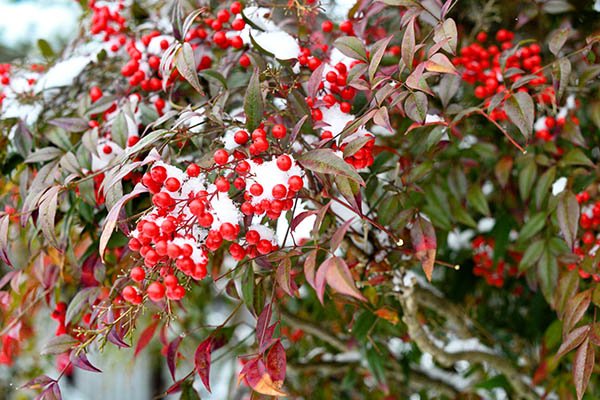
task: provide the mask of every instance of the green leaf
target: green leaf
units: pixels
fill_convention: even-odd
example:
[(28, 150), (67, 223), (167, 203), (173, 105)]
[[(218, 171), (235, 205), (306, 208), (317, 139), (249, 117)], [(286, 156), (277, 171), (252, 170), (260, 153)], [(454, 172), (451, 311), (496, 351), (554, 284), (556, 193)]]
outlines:
[(195, 90), (201, 94), (204, 94), (198, 78), (197, 67), (195, 62), (193, 50), (191, 46), (188, 42), (184, 42), (179, 50), (176, 55), (174, 61), (175, 66), (179, 72), (191, 85)]
[(533, 100), (529, 94), (524, 92), (517, 92), (507, 99), (504, 104), (504, 109), (508, 117), (517, 127), (526, 139), (530, 138), (533, 128), (535, 112)]
[(337, 39), (334, 43), (334, 47), (341, 51), (344, 55), (358, 60), (367, 61), (367, 54), (363, 42), (356, 37), (352, 36), (344, 36)]
[(522, 200), (526, 200), (529, 196), (529, 194), (537, 176), (537, 167), (535, 161), (531, 158), (520, 172), (518, 178), (518, 183), (520, 195)]
[(241, 280), (242, 298), (244, 303), (247, 307), (252, 308), (254, 303), (254, 299), (255, 279), (254, 274), (253, 263), (250, 263), (244, 267), (245, 269)]
[(415, 20), (413, 17), (408, 24), (405, 30), (402, 41), (401, 52), (401, 58), (405, 65), (409, 70), (412, 70), (416, 43), (415, 38)]
[(434, 35), (434, 39), (435, 43), (445, 42), (442, 46), (443, 50), (455, 55), (458, 41), (458, 34), (456, 24), (452, 18), (449, 18), (435, 28)]
[(570, 28), (560, 28), (554, 32), (551, 36), (549, 43), (549, 51), (557, 57), (559, 52), (566, 42), (568, 38), (570, 32)]
[(42, 196), (39, 202), (39, 214), (37, 223), (41, 229), (44, 236), (54, 248), (59, 248), (59, 244), (55, 232), (55, 217), (58, 205), (58, 195), (61, 189), (61, 186), (53, 186)]
[(389, 36), (388, 38), (381, 39), (372, 46), (371, 53), (372, 54), (368, 69), (369, 77), (370, 82), (372, 82), (375, 76), (375, 74), (384, 55), (387, 47), (393, 36)]
[(556, 171), (556, 167), (553, 166), (544, 173), (539, 179), (535, 189), (534, 195), (536, 207), (538, 209), (540, 209), (544, 201), (547, 197), (550, 192), (550, 188), (555, 179)]
[(315, 149), (301, 155), (296, 160), (304, 167), (314, 172), (335, 175), (342, 175), (355, 181), (364, 187), (364, 181), (355, 169), (347, 163), (330, 149)]
[(579, 165), (594, 168), (595, 166), (593, 162), (584, 154), (582, 150), (578, 148), (574, 148), (565, 154), (560, 161), (560, 164), (564, 166), (575, 166)]
[(524, 253), (522, 258), (519, 264), (519, 271), (521, 272), (525, 271), (535, 264), (539, 260), (545, 249), (545, 243), (541, 238), (528, 246)]
[(541, 231), (545, 224), (547, 215), (546, 216), (546, 212), (542, 211), (530, 217), (527, 221), (523, 226), (519, 234), (519, 241), (523, 242), (532, 237), (536, 234)]
[(424, 123), (427, 114), (428, 106), (427, 96), (422, 92), (412, 92), (406, 99), (404, 104), (404, 108), (406, 113), (409, 118), (416, 122), (420, 123)]
[(485, 196), (482, 191), (479, 185), (476, 184), (471, 186), (467, 194), (467, 200), (471, 206), (484, 215), (489, 216), (490, 212)]
[(578, 223), (580, 215), (580, 208), (575, 195), (568, 191), (561, 193), (557, 206), (557, 218), (560, 229), (566, 242), (570, 249), (573, 249), (577, 237)]
[(246, 128), (251, 131), (257, 128), (261, 123), (263, 116), (263, 100), (260, 88), (259, 70), (255, 68), (248, 84), (244, 99), (244, 110), (246, 117)]
[(127, 143), (128, 133), (128, 126), (124, 111), (120, 111), (114, 120), (111, 127), (111, 136), (113, 141), (118, 144), (121, 148), (125, 148)]
[(55, 57), (55, 54), (50, 44), (44, 39), (38, 39), (37, 44), (40, 51), (43, 57), (47, 59), (51, 59)]
[(557, 284), (558, 276), (558, 266), (556, 257), (550, 253), (549, 249), (546, 248), (537, 264), (537, 274), (542, 292), (548, 304), (552, 304)]

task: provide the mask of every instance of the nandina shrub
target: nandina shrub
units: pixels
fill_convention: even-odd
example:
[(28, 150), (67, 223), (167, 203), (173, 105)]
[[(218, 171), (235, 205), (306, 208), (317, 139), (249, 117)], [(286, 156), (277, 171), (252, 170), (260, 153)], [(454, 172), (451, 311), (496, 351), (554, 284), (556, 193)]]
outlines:
[[(82, 33), (59, 55), (42, 42), (43, 61), (0, 65), (2, 201), (5, 210), (0, 213), (1, 303), (0, 361), (23, 390), (42, 399), (60, 399), (62, 380), (77, 368), (101, 373), (87, 358), (111, 346), (124, 348), (133, 359), (142, 351), (158, 353), (172, 380), (154, 391), (159, 398), (179, 392), (187, 400), (223, 380), (214, 359), (237, 358), (239, 386), (228, 396), (308, 398), (497, 398), (597, 398), (600, 388), (593, 376), (600, 332), (595, 309), (600, 306), (600, 198), (597, 167), (600, 120), (598, 22), (580, 18), (595, 12), (590, 6), (577, 8), (563, 0), (502, 4), (474, 0), (422, 1), (405, 0), (359, 1), (340, 21), (315, 1), (261, 2), (83, 2)], [(216, 306), (226, 313), (209, 323)], [(54, 333), (38, 322), (53, 319)]]

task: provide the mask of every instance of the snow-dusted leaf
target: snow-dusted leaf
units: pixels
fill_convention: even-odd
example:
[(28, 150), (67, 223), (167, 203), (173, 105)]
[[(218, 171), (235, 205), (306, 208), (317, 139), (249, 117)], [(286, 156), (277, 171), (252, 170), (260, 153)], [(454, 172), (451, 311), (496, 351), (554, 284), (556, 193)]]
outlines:
[(194, 52), (191, 45), (185, 41), (177, 53), (174, 60), (177, 69), (182, 76), (190, 83), (193, 88), (201, 94), (204, 94), (198, 78), (197, 67), (194, 58)]
[(196, 371), (199, 375), (203, 384), (209, 393), (211, 392), (210, 383), (210, 378), (211, 356), (212, 346), (213, 340), (211, 336), (199, 344), (195, 352), (194, 357), (194, 363)]
[(517, 92), (507, 99), (504, 104), (504, 109), (509, 119), (513, 122), (523, 135), (525, 138), (529, 138), (532, 132), (535, 114), (535, 109), (533, 101), (530, 95), (524, 92)]
[(357, 182), (364, 187), (364, 181), (355, 169), (347, 163), (330, 149), (314, 149), (299, 156), (297, 160), (302, 166), (314, 172), (321, 173), (345, 176)]
[(570, 249), (573, 249), (577, 237), (578, 223), (580, 215), (580, 208), (575, 195), (569, 191), (565, 191), (560, 195), (557, 207), (557, 217), (558, 223), (564, 238)]

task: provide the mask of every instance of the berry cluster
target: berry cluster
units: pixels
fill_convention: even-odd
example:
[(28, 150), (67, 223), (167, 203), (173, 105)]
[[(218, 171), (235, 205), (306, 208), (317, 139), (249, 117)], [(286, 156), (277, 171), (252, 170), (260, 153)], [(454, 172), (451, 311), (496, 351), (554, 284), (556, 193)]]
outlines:
[[(574, 251), (582, 262), (586, 257), (594, 257), (600, 248), (600, 200), (592, 200), (589, 191), (584, 191), (576, 195), (577, 200), (581, 207), (581, 212), (579, 224), (583, 232), (575, 246)], [(591, 279), (595, 282), (600, 282), (600, 265), (592, 265), (590, 269), (574, 263), (567, 265), (567, 270), (573, 270), (577, 269), (579, 276), (583, 279)]]
[[(157, 163), (142, 178), (142, 182), (152, 194), (153, 209), (139, 221), (130, 237), (129, 248), (143, 256), (144, 266), (133, 268), (129, 276), (142, 287), (146, 283), (144, 290), (150, 300), (157, 302), (166, 297), (172, 300), (180, 300), (185, 294), (185, 288), (180, 282), (181, 277), (189, 277), (197, 281), (206, 277), (209, 254), (216, 251), (229, 241), (228, 250), (234, 260), (239, 261), (247, 256), (251, 258), (269, 253), (278, 248), (274, 233), (268, 226), (253, 222), (242, 229), (243, 215), (258, 216), (265, 214), (272, 219), (278, 218), (283, 211), (291, 209), (294, 195), (303, 187), (302, 171), (290, 155), (282, 154), (268, 162), (261, 158), (247, 159), (240, 150), (232, 156), (223, 148), (214, 153), (215, 167), (203, 171), (197, 164), (189, 164), (185, 172), (169, 164)], [(125, 300), (138, 305), (143, 300), (142, 291), (138, 286), (131, 285), (124, 288), (122, 295)], [(232, 199), (234, 191), (243, 192), (244, 203), (240, 204)], [(255, 138), (253, 146), (259, 138), (266, 142), (265, 136), (253, 134), (264, 129), (259, 128), (252, 134)], [(247, 140), (250, 136), (244, 131), (238, 131), (235, 136)], [(275, 135), (282, 135), (274, 126)]]
[(118, 3), (106, 4), (106, 2), (102, 2), (102, 5), (97, 5), (95, 0), (89, 0), (89, 6), (92, 11), (91, 25), (90, 32), (94, 35), (103, 35), (103, 40), (108, 41), (115, 36), (120, 37), (122, 32), (126, 30), (126, 18), (121, 15), (120, 11), (124, 9), (124, 4), (120, 0)]
[(67, 328), (65, 323), (67, 304), (64, 302), (58, 302), (55, 307), (51, 314), (51, 318), (57, 321), (58, 325), (54, 335), (58, 336), (67, 333)]
[[(462, 68), (462, 79), (467, 82), (476, 86), (474, 92), (475, 96), (480, 99), (485, 99), (488, 105), (491, 97), (498, 93), (504, 93), (508, 96), (508, 88), (526, 74), (537, 76), (515, 90), (533, 93), (540, 90), (539, 101), (546, 103), (550, 103), (553, 97), (553, 89), (547, 86), (547, 80), (541, 68), (541, 47), (536, 43), (516, 49), (513, 48), (514, 33), (502, 28), (495, 34), (496, 44), (490, 43), (484, 46), (488, 41), (488, 35), (484, 32), (480, 32), (477, 36), (477, 41), (461, 49), (460, 56), (453, 58), (453, 64)], [(506, 120), (506, 115), (500, 107), (491, 112), (490, 117), (497, 120)], [(501, 62), (505, 57), (504, 66)]]
[[(474, 275), (484, 278), (488, 285), (500, 288), (504, 286), (506, 277), (515, 277), (519, 275), (518, 268), (514, 265), (509, 265), (503, 260), (498, 260), (495, 266), (493, 261), (495, 244), (494, 239), (489, 237), (477, 236), (472, 242), (474, 267), (473, 268)], [(512, 258), (518, 263), (521, 254), (511, 253)]]

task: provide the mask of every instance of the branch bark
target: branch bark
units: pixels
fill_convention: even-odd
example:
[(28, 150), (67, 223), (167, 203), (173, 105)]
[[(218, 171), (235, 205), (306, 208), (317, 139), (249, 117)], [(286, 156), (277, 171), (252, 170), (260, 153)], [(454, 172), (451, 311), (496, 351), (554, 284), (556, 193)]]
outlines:
[[(449, 367), (462, 360), (468, 361), (472, 363), (486, 364), (505, 375), (507, 379), (515, 391), (517, 398), (531, 400), (539, 398), (533, 390), (524, 380), (518, 369), (514, 367), (512, 363), (505, 358), (499, 355), (482, 351), (470, 351), (448, 352), (436, 345), (432, 339), (418, 320), (419, 309), (418, 305), (419, 301), (416, 296), (417, 289), (415, 284), (412, 285), (404, 285), (402, 290), (398, 295), (399, 300), (404, 314), (402, 319), (408, 328), (408, 332), (411, 338), (421, 350), (430, 354), (439, 363), (443, 366)], [(443, 310), (447, 310), (446, 306)]]

